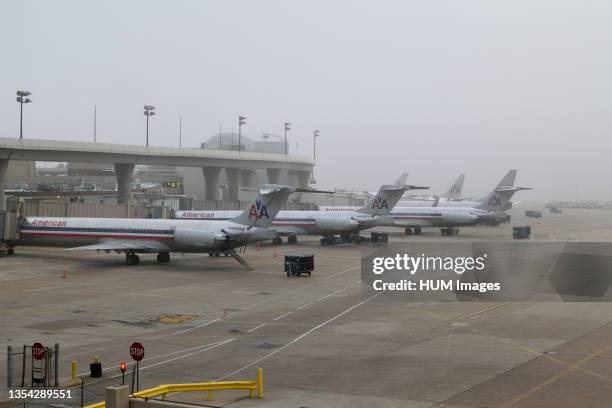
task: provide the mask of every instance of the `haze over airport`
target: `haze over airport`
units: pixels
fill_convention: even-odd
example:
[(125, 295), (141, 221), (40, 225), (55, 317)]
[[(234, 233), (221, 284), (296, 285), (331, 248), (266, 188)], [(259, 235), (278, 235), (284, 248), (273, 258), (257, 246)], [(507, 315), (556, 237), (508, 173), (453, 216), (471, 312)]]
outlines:
[(612, 55), (609, 50), (611, 4), (606, 2), (544, 1), (491, 2), (481, 1), (405, 2), (334, 1), (284, 2), (279, 1), (185, 2), (136, 1), (132, 2), (24, 1), (2, 4), (0, 36), (4, 57), (0, 72), (0, 137), (19, 137), (19, 107), (14, 98), (17, 89), (31, 90), (33, 102), (24, 108), (24, 138), (90, 141), (93, 137), (93, 105), (97, 105), (99, 142), (145, 144), (144, 103), (157, 106), (158, 115), (151, 119), (151, 145), (178, 146), (178, 117), (182, 115), (184, 146), (196, 146), (220, 129), (237, 131), (237, 115), (247, 116), (246, 134), (258, 138), (263, 131), (282, 135), (285, 120), (294, 124), (289, 134), (291, 151), (299, 141), (299, 154), (312, 155), (312, 131), (319, 128), (315, 174), (319, 186), (374, 190), (382, 182), (395, 180), (402, 170), (412, 171), (408, 182), (431, 186), (433, 192), (442, 192), (460, 172), (466, 173), (465, 196), (485, 194), (510, 167), (519, 169), (517, 184), (536, 188), (520, 197), (523, 201), (546, 200), (611, 199), (608, 137), (612, 132), (610, 109)]

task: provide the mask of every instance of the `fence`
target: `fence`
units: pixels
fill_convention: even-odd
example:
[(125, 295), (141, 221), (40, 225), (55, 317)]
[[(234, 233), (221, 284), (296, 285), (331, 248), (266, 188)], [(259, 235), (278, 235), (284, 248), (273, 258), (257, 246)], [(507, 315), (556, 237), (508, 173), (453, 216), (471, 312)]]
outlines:
[[(262, 368), (258, 368), (257, 373), (257, 377), (255, 380), (235, 381), (219, 381), (196, 383), (167, 384), (134, 393), (130, 396), (127, 391), (127, 387), (109, 388), (114, 395), (111, 399), (118, 406), (124, 405), (120, 402), (122, 395), (126, 398), (132, 398), (135, 406), (146, 408), (148, 399), (160, 397), (163, 402), (169, 394), (186, 392), (207, 391), (207, 400), (212, 402), (213, 396), (213, 391), (228, 390), (248, 390), (250, 399), (255, 398), (255, 393), (257, 393), (257, 398), (261, 399), (264, 397), (263, 374)], [(84, 408), (106, 408), (106, 401), (102, 401), (98, 403), (88, 405)], [(144, 404), (139, 404), (136, 399), (144, 399)], [(114, 405), (107, 408), (116, 408)]]

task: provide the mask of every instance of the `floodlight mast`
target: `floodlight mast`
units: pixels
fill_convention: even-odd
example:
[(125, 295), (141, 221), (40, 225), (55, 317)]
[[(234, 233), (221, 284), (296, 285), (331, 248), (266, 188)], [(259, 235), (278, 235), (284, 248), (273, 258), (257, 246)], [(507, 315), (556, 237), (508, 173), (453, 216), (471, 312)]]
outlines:
[(18, 90), (16, 93), (17, 95), (16, 101), (20, 104), (20, 140), (24, 139), (23, 138), (23, 103), (27, 104), (32, 102), (31, 98), (26, 98), (31, 95), (31, 92)]
[(144, 108), (144, 114), (146, 117), (146, 147), (149, 147), (149, 117), (155, 115), (154, 109), (155, 110), (156, 109), (154, 106), (150, 105), (145, 105)]

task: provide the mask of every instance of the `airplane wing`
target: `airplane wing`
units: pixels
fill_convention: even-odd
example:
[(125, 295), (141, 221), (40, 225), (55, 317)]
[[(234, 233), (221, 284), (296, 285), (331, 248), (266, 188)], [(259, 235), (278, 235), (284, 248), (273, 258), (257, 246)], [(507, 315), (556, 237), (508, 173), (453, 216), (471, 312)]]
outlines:
[(70, 248), (65, 249), (71, 251), (91, 250), (106, 251), (114, 251), (121, 252), (125, 251), (146, 252), (156, 253), (161, 252), (170, 252), (170, 248), (162, 242), (154, 240), (132, 240), (110, 239), (108, 240), (103, 240), (96, 244)]
[(418, 226), (423, 227), (429, 227), (433, 226), (431, 222), (426, 220), (410, 218), (406, 219), (397, 218), (393, 220), (393, 224), (394, 226), (403, 227), (414, 227)]

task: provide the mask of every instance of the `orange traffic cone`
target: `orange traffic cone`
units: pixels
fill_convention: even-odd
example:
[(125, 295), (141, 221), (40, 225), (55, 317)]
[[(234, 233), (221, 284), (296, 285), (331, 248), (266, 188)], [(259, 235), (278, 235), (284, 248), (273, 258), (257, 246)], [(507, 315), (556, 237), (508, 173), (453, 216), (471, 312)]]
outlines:
[(65, 264), (62, 276), (62, 278), (66, 279), (68, 276), (68, 272), (67, 267)]

